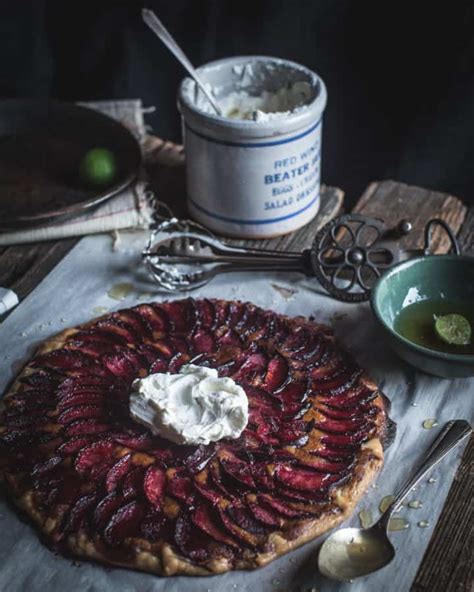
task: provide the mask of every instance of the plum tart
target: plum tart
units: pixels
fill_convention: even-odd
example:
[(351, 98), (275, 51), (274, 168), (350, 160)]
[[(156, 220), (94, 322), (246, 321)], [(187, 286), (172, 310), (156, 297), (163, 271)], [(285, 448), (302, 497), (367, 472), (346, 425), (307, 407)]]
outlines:
[[(25, 367), (3, 398), (0, 420), (0, 474), (10, 497), (34, 522), (52, 547), (68, 554), (164, 575), (206, 575), (230, 570), (256, 568), (318, 536), (347, 518), (383, 464), (383, 448), (390, 431), (386, 400), (369, 377), (335, 341), (328, 327), (300, 317), (290, 318), (245, 302), (185, 299), (168, 302), (144, 304), (119, 311), (65, 331), (45, 343)], [(188, 362), (217, 369), (219, 376), (230, 377), (245, 390), (249, 405), (249, 422), (240, 437), (197, 446), (178, 445), (154, 435), (130, 417), (129, 400), (133, 380), (155, 372), (176, 372)]]

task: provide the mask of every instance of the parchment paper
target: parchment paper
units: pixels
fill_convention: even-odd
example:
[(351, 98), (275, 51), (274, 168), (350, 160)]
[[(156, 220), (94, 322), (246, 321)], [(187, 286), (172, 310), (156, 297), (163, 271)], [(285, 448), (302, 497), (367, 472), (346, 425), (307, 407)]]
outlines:
[[(371, 576), (347, 584), (331, 583), (316, 573), (316, 552), (323, 539), (317, 540), (275, 561), (267, 567), (251, 572), (237, 572), (205, 578), (164, 578), (122, 569), (108, 569), (96, 564), (72, 561), (55, 555), (42, 544), (30, 526), (22, 522), (2, 498), (0, 508), (0, 590), (11, 592), (64, 592), (86, 591), (115, 592), (207, 592), (229, 591), (268, 592), (304, 590), (366, 592), (403, 592), (409, 590), (440, 514), (462, 453), (461, 447), (434, 470), (435, 483), (424, 482), (410, 499), (423, 501), (422, 509), (403, 508), (400, 514), (410, 522), (409, 530), (392, 533), (391, 538), (398, 552), (391, 565)], [(474, 379), (443, 380), (418, 373), (402, 362), (388, 349), (367, 305), (341, 304), (323, 295), (315, 282), (288, 274), (234, 274), (220, 277), (191, 295), (247, 300), (289, 315), (302, 314), (333, 323), (336, 333), (363, 366), (368, 369), (392, 402), (391, 416), (398, 424), (397, 440), (387, 452), (385, 465), (374, 489), (370, 488), (359, 509), (371, 509), (375, 519), (380, 498), (392, 493), (411, 472), (445, 421), (455, 418), (473, 419)], [(38, 343), (66, 327), (86, 321), (104, 312), (101, 307), (113, 310), (151, 299), (159, 300), (171, 297), (156, 292), (156, 287), (148, 281), (140, 263), (139, 252), (145, 241), (145, 233), (124, 237), (119, 252), (112, 252), (110, 236), (85, 237), (0, 326), (0, 391), (3, 392), (13, 375), (29, 357)], [(131, 282), (135, 289), (121, 302), (108, 298), (107, 291), (119, 282)], [(430, 430), (423, 429), (422, 422), (428, 418), (436, 418), (440, 425)], [(272, 284), (296, 290), (291, 297), (283, 296)], [(417, 524), (421, 519), (429, 522), (429, 528), (420, 528)], [(348, 523), (358, 524), (357, 512)]]

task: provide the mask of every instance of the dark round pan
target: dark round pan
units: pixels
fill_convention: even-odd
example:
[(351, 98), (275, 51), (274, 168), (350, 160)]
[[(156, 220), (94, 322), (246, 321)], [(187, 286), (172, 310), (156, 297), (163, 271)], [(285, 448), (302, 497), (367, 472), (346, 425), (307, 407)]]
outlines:
[[(54, 101), (4, 100), (0, 102), (0, 230), (15, 229), (45, 224), (77, 215), (98, 205), (125, 188), (136, 178), (141, 160), (140, 146), (132, 133), (114, 119), (88, 108)], [(86, 186), (79, 178), (79, 163), (86, 152), (93, 147), (107, 148), (113, 152), (118, 162), (118, 173), (112, 184), (104, 188), (97, 189)]]

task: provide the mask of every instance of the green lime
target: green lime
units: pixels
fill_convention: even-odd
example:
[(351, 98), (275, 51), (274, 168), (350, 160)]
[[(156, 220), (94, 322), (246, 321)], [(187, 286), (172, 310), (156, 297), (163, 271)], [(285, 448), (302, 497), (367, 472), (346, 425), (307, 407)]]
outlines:
[(115, 156), (110, 150), (103, 148), (93, 148), (87, 152), (81, 160), (79, 170), (81, 179), (86, 183), (93, 186), (104, 186), (110, 184), (114, 179), (117, 173), (117, 162)]
[(463, 316), (459, 314), (448, 314), (441, 316), (435, 317), (435, 331), (438, 337), (443, 341), (449, 344), (456, 345), (469, 345), (471, 341), (471, 326), (468, 320)]

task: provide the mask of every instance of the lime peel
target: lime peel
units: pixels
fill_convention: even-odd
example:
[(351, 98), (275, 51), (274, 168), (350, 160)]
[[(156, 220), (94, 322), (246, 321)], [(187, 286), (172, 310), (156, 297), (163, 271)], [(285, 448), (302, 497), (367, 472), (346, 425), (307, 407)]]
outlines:
[(451, 345), (469, 345), (471, 342), (471, 336), (472, 330), (469, 321), (464, 316), (454, 313), (441, 316), (434, 316), (434, 320), (435, 332), (438, 338)]
[(109, 149), (96, 147), (88, 151), (81, 160), (79, 170), (81, 179), (88, 185), (102, 187), (111, 183), (117, 175), (117, 161), (115, 155)]

